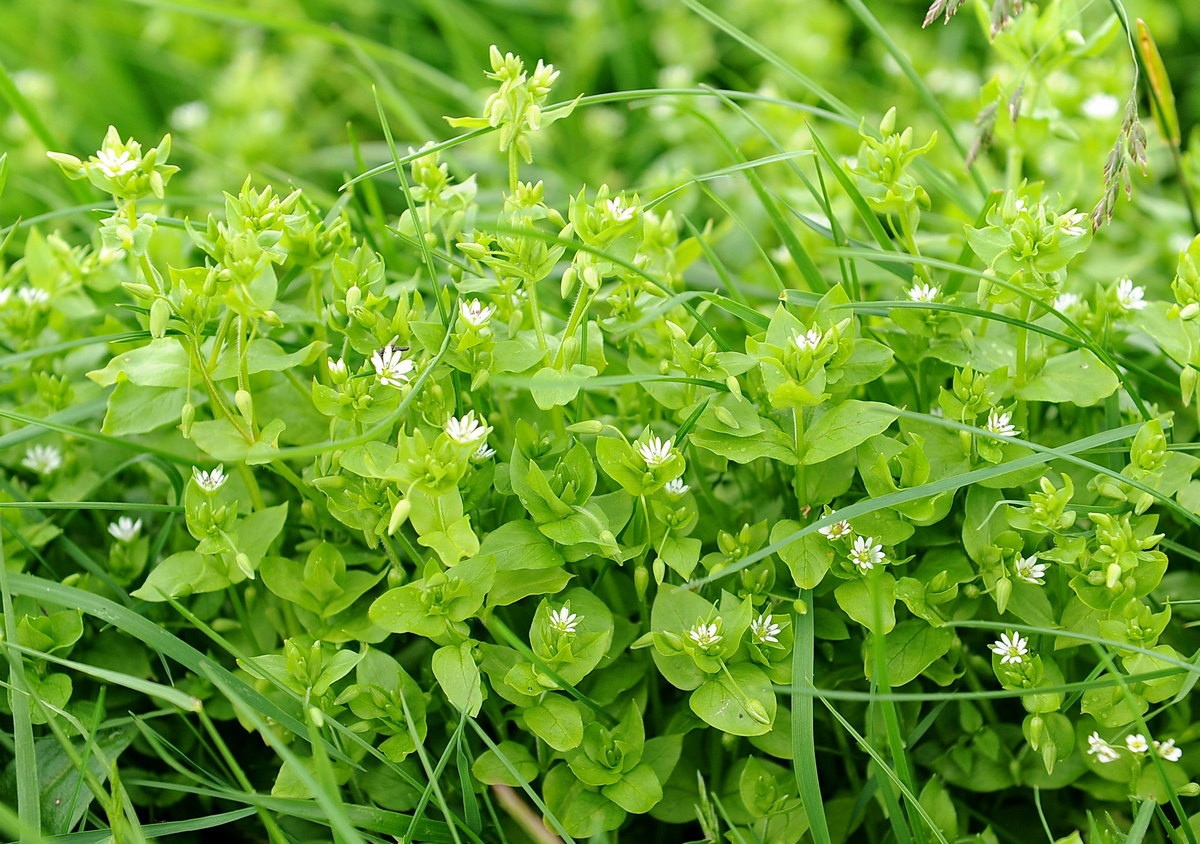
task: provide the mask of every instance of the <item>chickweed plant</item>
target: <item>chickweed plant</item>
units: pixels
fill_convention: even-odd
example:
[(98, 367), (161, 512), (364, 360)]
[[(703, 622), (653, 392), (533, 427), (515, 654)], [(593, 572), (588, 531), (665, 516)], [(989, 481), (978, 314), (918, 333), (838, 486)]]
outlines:
[[(794, 94), (695, 85), (563, 97), (573, 53), (534, 60), (491, 46), (484, 93), (433, 137), (394, 141), (389, 86), (375, 98), (385, 163), (357, 166), (336, 197), (255, 174), (211, 204), (178, 191), (189, 177), (173, 149), (204, 116), (191, 112), (176, 135), (134, 139), (111, 126), (95, 150), (54, 148), (22, 178), (70, 184), (80, 228), (8, 219), (0, 291), (0, 564), (4, 693), (0, 700), (0, 828), (19, 841), (133, 842), (231, 833), (246, 841), (563, 842), (1196, 842), (1200, 728), (1190, 697), (1198, 675), (1200, 460), (1193, 452), (1200, 398), (1200, 246), (1190, 183), (1196, 175), (1152, 33), (1118, 2), (939, 2), (894, 33), (860, 0), (838, 4), (904, 95), (846, 106), (833, 77), (815, 79), (697, 0), (678, 8), (711, 43), (737, 42)], [(574, 170), (539, 166), (555, 136), (613, 104), (654, 115), (676, 164), (587, 184)], [(977, 41), (987, 58), (976, 84), (943, 107), (938, 78), (911, 60), (949, 32)], [(6, 97), (33, 108), (4, 71)]]

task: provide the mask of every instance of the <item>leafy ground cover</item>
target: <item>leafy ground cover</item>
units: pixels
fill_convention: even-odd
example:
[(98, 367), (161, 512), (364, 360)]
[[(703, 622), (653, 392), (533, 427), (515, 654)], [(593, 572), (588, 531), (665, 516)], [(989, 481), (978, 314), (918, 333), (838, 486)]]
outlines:
[[(1174, 4), (967, 2), (629, 3), (530, 6), (365, 3), (335, 21), (333, 3), (100, 2), (23, 8), (1, 39), (3, 274), (0, 290), (0, 613), (7, 670), (0, 722), (0, 829), (18, 841), (392, 841), (1025, 842), (1196, 841), (1200, 727), (1192, 709), (1198, 650), (1200, 480), (1195, 480), (1200, 299), (1193, 72), (1184, 62), (1200, 13)], [(19, 33), (50, 32), (40, 69)]]

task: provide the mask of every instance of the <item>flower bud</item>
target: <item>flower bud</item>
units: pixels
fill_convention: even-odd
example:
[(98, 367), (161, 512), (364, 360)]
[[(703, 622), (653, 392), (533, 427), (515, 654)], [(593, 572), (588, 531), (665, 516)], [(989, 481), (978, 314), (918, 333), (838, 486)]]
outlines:
[(152, 338), (161, 339), (165, 334), (166, 329), (171, 316), (171, 308), (169, 302), (165, 299), (160, 297), (155, 299), (151, 304), (149, 316), (149, 328)]
[(183, 406), (181, 413), (181, 421), (180, 428), (181, 432), (185, 438), (190, 438), (190, 434), (194, 420), (195, 412), (195, 406), (187, 401)]
[(594, 435), (601, 433), (604, 427), (603, 423), (597, 420), (586, 420), (566, 426), (566, 430), (572, 433)]
[(253, 402), (251, 394), (246, 390), (240, 389), (235, 392), (234, 399), (236, 405), (244, 420), (249, 424), (253, 424)]
[(751, 717), (760, 724), (767, 725), (771, 724), (771, 719), (766, 709), (761, 702), (755, 699), (746, 699), (745, 704), (746, 710)]
[(393, 508), (389, 521), (387, 531), (389, 536), (394, 535), (397, 530), (403, 525), (408, 518), (411, 511), (411, 501), (407, 498), (401, 498)]
[(644, 603), (645, 601), (650, 578), (650, 573), (644, 565), (639, 565), (634, 571), (635, 590), (639, 603)]

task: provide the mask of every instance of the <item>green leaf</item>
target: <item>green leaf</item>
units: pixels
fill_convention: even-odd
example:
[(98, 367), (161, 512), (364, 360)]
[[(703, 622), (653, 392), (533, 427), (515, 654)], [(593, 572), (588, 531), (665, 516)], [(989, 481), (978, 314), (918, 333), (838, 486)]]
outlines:
[(626, 812), (595, 789), (587, 787), (575, 778), (565, 764), (559, 764), (548, 773), (543, 782), (544, 799), (551, 814), (560, 821), (567, 833), (574, 837), (583, 839), (619, 828), (627, 816)]
[[(94, 800), (94, 796), (75, 762), (55, 737), (38, 739), (35, 745), (42, 819), (45, 833), (55, 835), (65, 835), (78, 825)], [(136, 734), (133, 728), (100, 731), (86, 740), (70, 740), (76, 755), (85, 758), (88, 771), (102, 785), (107, 779), (110, 771)], [(4, 772), (4, 793), (15, 794), (15, 765), (11, 764)]]
[(490, 785), (501, 784), (516, 788), (529, 785), (537, 776), (539, 772), (538, 763), (526, 747), (511, 741), (502, 741), (493, 749), (488, 749), (477, 757), (472, 767), (472, 774), (481, 782)]
[(124, 436), (148, 432), (167, 424), (180, 422), (183, 406), (186, 401), (187, 389), (164, 387), (159, 388), (138, 386), (129, 381), (118, 382), (108, 399), (108, 405), (102, 428), (103, 433), (113, 436)]
[(601, 788), (601, 793), (606, 797), (628, 812), (638, 814), (646, 813), (663, 798), (662, 786), (650, 764), (642, 763), (622, 775), (619, 781)]
[(560, 751), (569, 751), (579, 746), (583, 739), (583, 722), (579, 706), (573, 701), (563, 695), (547, 693), (539, 704), (523, 711), (523, 715), (530, 730), (554, 749)]
[(805, 465), (815, 465), (852, 449), (869, 438), (886, 430), (898, 416), (896, 409), (886, 404), (853, 400), (847, 400), (828, 411), (805, 431), (802, 461)]
[(232, 575), (229, 568), (218, 555), (203, 555), (193, 551), (184, 551), (169, 556), (154, 567), (141, 587), (131, 593), (132, 597), (148, 601), (159, 601), (221, 590), (244, 577), (240, 571)]
[(437, 681), (447, 699), (456, 709), (472, 718), (479, 714), (483, 699), (483, 689), (480, 672), (472, 652), (475, 643), (468, 640), (457, 646), (445, 646), (434, 652), (432, 659), (432, 670)]
[(108, 386), (127, 380), (139, 386), (185, 388), (190, 386), (189, 370), (190, 364), (189, 357), (180, 340), (173, 337), (163, 337), (152, 341), (143, 347), (115, 356), (104, 369), (90, 372), (86, 376), (102, 386)]
[[(932, 627), (923, 620), (909, 620), (901, 623), (885, 637), (887, 661), (887, 684), (891, 687), (902, 686), (917, 678), (924, 669), (949, 651), (955, 640), (954, 631), (947, 627)], [(873, 660), (867, 658), (865, 665), (867, 678), (875, 681)]]
[(550, 367), (545, 367), (536, 372), (530, 381), (530, 392), (537, 406), (544, 411), (557, 406), (563, 406), (574, 400), (586, 379), (596, 376), (599, 372), (595, 367), (574, 363), (567, 372)]
[(877, 571), (841, 584), (835, 591), (835, 598), (838, 604), (850, 618), (875, 633), (886, 634), (894, 628), (896, 623), (895, 617), (896, 581), (890, 573)]
[(1039, 401), (1057, 403), (1070, 403), (1080, 406), (1094, 405), (1115, 392), (1120, 385), (1117, 376), (1088, 349), (1077, 349), (1070, 352), (1049, 358), (1041, 370), (1023, 386), (1016, 390), (1017, 398), (1026, 401)]
[(723, 672), (696, 689), (689, 700), (690, 708), (708, 724), (729, 734), (743, 736), (761, 735), (769, 732), (774, 721), (777, 704), (770, 680), (760, 668), (750, 663), (739, 663), (728, 667), (728, 674)]
[[(833, 550), (829, 541), (824, 536), (814, 532), (787, 544), (777, 552), (791, 572), (796, 585), (803, 589), (815, 588), (823, 579), (829, 569), (833, 559)], [(796, 521), (782, 520), (773, 526), (769, 541), (774, 544), (805, 527)]]

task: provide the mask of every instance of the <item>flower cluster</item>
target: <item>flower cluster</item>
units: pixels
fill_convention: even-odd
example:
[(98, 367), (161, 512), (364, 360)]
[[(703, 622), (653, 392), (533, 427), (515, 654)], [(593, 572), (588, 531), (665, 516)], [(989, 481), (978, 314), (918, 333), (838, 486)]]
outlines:
[(1182, 749), (1176, 746), (1175, 739), (1149, 742), (1143, 734), (1138, 733), (1127, 735), (1124, 740), (1124, 748), (1112, 745), (1101, 737), (1098, 732), (1094, 731), (1088, 736), (1088, 755), (1094, 756), (1099, 763), (1106, 764), (1119, 760), (1122, 749), (1137, 758), (1147, 755), (1152, 749), (1162, 759), (1169, 762), (1178, 762), (1182, 756)]

